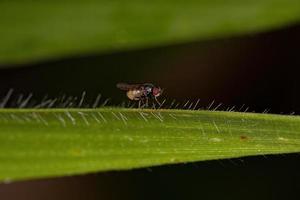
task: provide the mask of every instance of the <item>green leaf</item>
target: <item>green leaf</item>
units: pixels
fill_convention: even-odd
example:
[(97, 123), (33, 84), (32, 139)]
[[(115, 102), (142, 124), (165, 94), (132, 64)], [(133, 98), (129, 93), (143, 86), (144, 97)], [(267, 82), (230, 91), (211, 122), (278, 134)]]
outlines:
[(46, 0), (40, 1), (34, 0), (30, 1), (16, 0), (1, 0), (0, 5), (0, 64), (22, 63), (91, 53), (108, 52), (173, 44), (193, 41), (201, 39), (208, 39), (266, 30), (288, 25), (299, 22), (300, 16), (299, 0), (218, 0), (214, 1), (208, 0), (154, 0), (150, 1), (132, 0), (125, 1), (121, 0)]
[(168, 110), (149, 110), (110, 108), (102, 108), (100, 109), (43, 109), (39, 110), (27, 109), (3, 109), (0, 113), (0, 181), (9, 181), (45, 177), (69, 175), (111, 170), (121, 170), (167, 164), (180, 163), (256, 155), (277, 154), (296, 152), (300, 152), (300, 118), (296, 116), (286, 116), (266, 114), (235, 113), (231, 112)]

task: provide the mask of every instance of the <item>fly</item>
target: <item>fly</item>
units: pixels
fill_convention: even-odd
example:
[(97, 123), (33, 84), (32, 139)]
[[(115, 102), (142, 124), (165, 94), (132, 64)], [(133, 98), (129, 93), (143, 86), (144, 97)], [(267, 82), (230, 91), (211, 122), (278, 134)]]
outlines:
[(142, 103), (147, 106), (148, 106), (149, 100), (155, 100), (160, 106), (161, 104), (157, 98), (162, 94), (163, 90), (159, 87), (155, 86), (155, 85), (150, 83), (138, 84), (132, 84), (122, 83), (118, 83), (117, 86), (120, 90), (126, 91), (127, 97), (131, 100), (135, 101), (139, 101), (139, 107), (141, 107), (141, 103)]

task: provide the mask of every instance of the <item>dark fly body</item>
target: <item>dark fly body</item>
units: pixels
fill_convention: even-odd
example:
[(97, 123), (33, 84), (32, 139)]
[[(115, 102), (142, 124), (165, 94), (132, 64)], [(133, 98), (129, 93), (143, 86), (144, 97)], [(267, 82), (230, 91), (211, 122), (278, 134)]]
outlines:
[(139, 101), (139, 107), (141, 107), (141, 103), (145, 105), (142, 106), (148, 106), (149, 99), (150, 100), (154, 100), (160, 105), (159, 101), (156, 99), (162, 94), (163, 90), (159, 87), (155, 86), (155, 85), (150, 83), (138, 84), (132, 84), (122, 83), (118, 83), (117, 86), (117, 88), (122, 89), (120, 90), (126, 91), (127, 96), (130, 100)]

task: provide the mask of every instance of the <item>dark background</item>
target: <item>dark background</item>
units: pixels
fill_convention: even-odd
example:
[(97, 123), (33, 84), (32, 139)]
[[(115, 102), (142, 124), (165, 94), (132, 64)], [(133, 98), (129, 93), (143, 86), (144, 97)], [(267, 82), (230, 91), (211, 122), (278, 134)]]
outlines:
[[(216, 105), (222, 103), (221, 110), (235, 105), (236, 109), (249, 107), (249, 111), (262, 112), (267, 110), (272, 113), (299, 114), (300, 110), (300, 87), (298, 69), (300, 65), (299, 51), (300, 47), (300, 24), (268, 32), (207, 41), (199, 41), (191, 43), (158, 48), (121, 52), (104, 55), (88, 55), (20, 66), (4, 66), (0, 70), (0, 95), (5, 96), (9, 88), (13, 88), (14, 92), (8, 106), (14, 106), (13, 100), (20, 94), (28, 95), (33, 92), (32, 105), (43, 98), (47, 94), (50, 99), (64, 94), (68, 96), (80, 96), (83, 91), (87, 92), (86, 104), (91, 104), (99, 92), (104, 98), (111, 98), (110, 105), (117, 105), (127, 98), (115, 88), (116, 83), (121, 81), (134, 83), (141, 82), (152, 82), (165, 88), (164, 96), (171, 100), (175, 99), (180, 102), (184, 102), (188, 100), (195, 101), (200, 98), (199, 106), (205, 108), (214, 100)], [(284, 155), (213, 161), (158, 167), (127, 171), (102, 173), (80, 176), (5, 184), (0, 185), (0, 199), (6, 199), (185, 199), (213, 198), (240, 199), (298, 199), (300, 187), (299, 181), (300, 175), (299, 168), (300, 158), (298, 154)]]

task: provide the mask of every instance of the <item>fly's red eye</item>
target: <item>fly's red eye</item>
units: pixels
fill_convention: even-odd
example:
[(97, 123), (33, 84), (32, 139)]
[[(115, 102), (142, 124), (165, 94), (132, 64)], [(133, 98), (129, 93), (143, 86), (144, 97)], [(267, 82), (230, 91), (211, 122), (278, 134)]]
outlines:
[(152, 91), (154, 96), (156, 97), (161, 95), (161, 89), (159, 88), (155, 88), (157, 87), (153, 88), (153, 90)]

